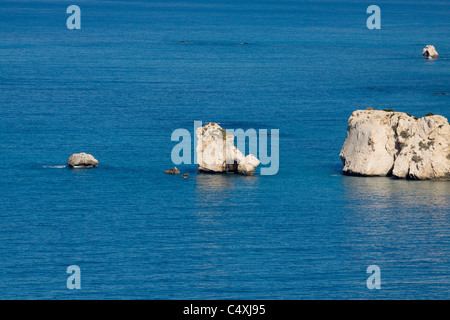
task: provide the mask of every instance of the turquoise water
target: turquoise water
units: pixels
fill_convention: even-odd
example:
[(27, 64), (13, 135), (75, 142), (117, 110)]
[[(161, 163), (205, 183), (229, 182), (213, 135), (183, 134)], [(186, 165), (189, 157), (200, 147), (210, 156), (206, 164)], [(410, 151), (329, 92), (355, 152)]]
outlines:
[[(355, 1), (163, 1), (76, 1), (82, 12), (82, 30), (66, 29), (67, 5), (56, 1), (1, 1), (0, 12), (0, 299), (446, 299), (450, 298), (449, 236), (450, 208), (450, 182), (409, 181), (342, 176), (339, 152), (346, 136), (347, 119), (354, 110), (368, 107), (396, 109), (421, 117), (429, 112), (450, 117), (450, 96), (435, 93), (450, 93), (450, 4), (443, 2), (378, 1), (382, 19), (380, 31), (366, 29), (366, 4)], [(192, 131), (194, 121), (215, 121), (228, 129), (280, 129), (280, 171), (274, 176), (209, 175), (197, 173), (196, 165), (177, 165), (189, 178), (164, 175), (163, 171), (173, 166), (171, 132), (180, 127)], [(73, 152), (91, 152), (100, 162), (98, 169), (74, 170), (63, 167)], [(68, 265), (81, 267), (82, 290), (69, 290), (66, 286)], [(366, 285), (368, 265), (378, 265), (381, 270), (381, 290), (369, 290)], [(433, 43), (441, 57), (436, 61), (422, 60), (422, 47)]]

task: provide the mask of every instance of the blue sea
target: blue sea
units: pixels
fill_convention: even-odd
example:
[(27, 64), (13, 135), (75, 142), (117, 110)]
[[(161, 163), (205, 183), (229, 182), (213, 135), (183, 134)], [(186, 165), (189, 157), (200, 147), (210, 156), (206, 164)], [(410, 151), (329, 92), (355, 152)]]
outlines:
[[(430, 112), (450, 118), (450, 3), (446, 1), (340, 1), (246, 0), (112, 1), (0, 0), (0, 299), (423, 299), (450, 299), (450, 183), (343, 176), (339, 153), (346, 136), (347, 121), (354, 109), (393, 109), (421, 117)], [(258, 167), (255, 176), (200, 174), (195, 164), (176, 165), (189, 179), (162, 173), (173, 166), (170, 153), (178, 142), (170, 140), (173, 131), (182, 127), (194, 134), (194, 121), (216, 122), (226, 129), (279, 129), (279, 172), (274, 175), (261, 175)], [(78, 170), (65, 167), (69, 155), (80, 152), (92, 153), (100, 162), (98, 168)], [(81, 30), (68, 30), (66, 8), (73, 3), (81, 8)], [(381, 8), (381, 29), (368, 30), (366, 8), (373, 3)], [(78, 265), (81, 271), (81, 289), (67, 289), (69, 265)], [(380, 267), (381, 289), (369, 290), (366, 284), (371, 264)], [(423, 60), (422, 48), (432, 43), (440, 54), (438, 60)]]

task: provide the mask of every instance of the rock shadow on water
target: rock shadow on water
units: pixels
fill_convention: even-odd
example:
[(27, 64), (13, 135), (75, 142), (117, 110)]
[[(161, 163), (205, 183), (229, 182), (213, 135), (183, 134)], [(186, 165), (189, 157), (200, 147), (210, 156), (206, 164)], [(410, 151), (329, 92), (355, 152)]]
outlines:
[(200, 173), (195, 176), (197, 203), (200, 205), (204, 205), (209, 206), (213, 204), (227, 204), (227, 200), (232, 200), (238, 197), (240, 193), (246, 193), (258, 187), (259, 175), (247, 176), (226, 173), (224, 174), (212, 174)]
[(215, 194), (229, 192), (234, 190), (237, 186), (244, 187), (250, 187), (250, 188), (256, 184), (259, 176), (257, 175), (237, 175), (230, 173), (205, 173), (201, 172), (196, 175), (196, 184), (197, 188), (200, 193), (213, 193)]
[(199, 222), (204, 225), (213, 226), (223, 223), (222, 217), (226, 216), (230, 211), (235, 212), (236, 208), (239, 208), (248, 196), (258, 188), (259, 176), (241, 176), (233, 174), (211, 174), (199, 173), (195, 179), (195, 211)]
[(437, 211), (447, 211), (450, 204), (450, 199), (448, 196), (450, 193), (450, 183), (447, 181), (439, 181), (427, 180), (423, 181), (417, 180), (393, 179), (386, 177), (360, 177), (342, 176), (343, 187), (345, 198), (354, 206), (355, 210), (382, 212), (394, 210), (406, 211), (411, 212), (415, 211), (422, 212), (421, 208), (427, 208), (428, 211), (432, 206)]

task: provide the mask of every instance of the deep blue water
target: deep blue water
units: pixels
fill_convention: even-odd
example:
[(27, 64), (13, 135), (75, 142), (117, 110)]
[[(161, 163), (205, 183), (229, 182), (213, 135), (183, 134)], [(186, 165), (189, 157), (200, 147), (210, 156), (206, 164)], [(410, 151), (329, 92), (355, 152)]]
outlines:
[[(381, 31), (366, 28), (368, 2), (350, 1), (134, 1), (76, 1), (82, 12), (82, 30), (67, 30), (66, 25), (68, 3), (59, 1), (0, 1), (0, 299), (450, 299), (450, 183), (342, 176), (339, 152), (346, 136), (347, 121), (352, 111), (368, 107), (389, 108), (419, 116), (431, 112), (450, 117), (450, 95), (433, 95), (450, 92), (450, 4), (445, 1), (376, 1), (381, 9)], [(172, 131), (180, 127), (193, 131), (193, 120), (219, 122), (224, 128), (280, 129), (280, 171), (272, 176), (209, 175), (197, 173), (196, 165), (178, 165), (190, 178), (164, 175), (163, 171), (171, 167)], [(73, 152), (91, 152), (100, 162), (99, 168), (86, 170), (61, 168)], [(81, 269), (82, 290), (71, 290), (66, 288), (66, 267), (77, 264)], [(369, 290), (366, 285), (368, 265), (378, 265), (381, 270), (381, 290)], [(421, 58), (422, 47), (433, 43), (441, 57), (430, 62)]]

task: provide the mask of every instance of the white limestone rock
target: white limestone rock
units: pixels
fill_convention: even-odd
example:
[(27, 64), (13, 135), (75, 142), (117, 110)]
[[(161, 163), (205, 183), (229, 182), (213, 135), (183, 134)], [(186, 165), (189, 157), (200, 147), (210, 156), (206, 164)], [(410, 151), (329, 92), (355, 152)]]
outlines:
[(94, 167), (98, 165), (99, 161), (92, 156), (92, 155), (84, 153), (77, 153), (79, 154), (74, 154), (70, 156), (67, 164), (71, 167)]
[(260, 163), (258, 159), (252, 155), (248, 155), (246, 158), (234, 145), (234, 135), (225, 130), (216, 123), (211, 122), (202, 127), (198, 128), (196, 133), (197, 137), (197, 146), (196, 150), (197, 154), (198, 170), (205, 172), (232, 172), (250, 175), (254, 173), (255, 169)]
[(256, 167), (260, 164), (260, 162), (254, 155), (250, 154), (251, 155), (246, 156), (239, 164), (237, 169), (239, 173), (247, 175), (253, 175)]
[(405, 113), (399, 112), (389, 112), (377, 110), (358, 110), (353, 113), (348, 122), (347, 137), (342, 148), (340, 156), (344, 166), (343, 172), (350, 175), (375, 176), (392, 176), (400, 178), (419, 179), (441, 179), (450, 180), (450, 126), (447, 119), (438, 115), (432, 115), (417, 119)]

